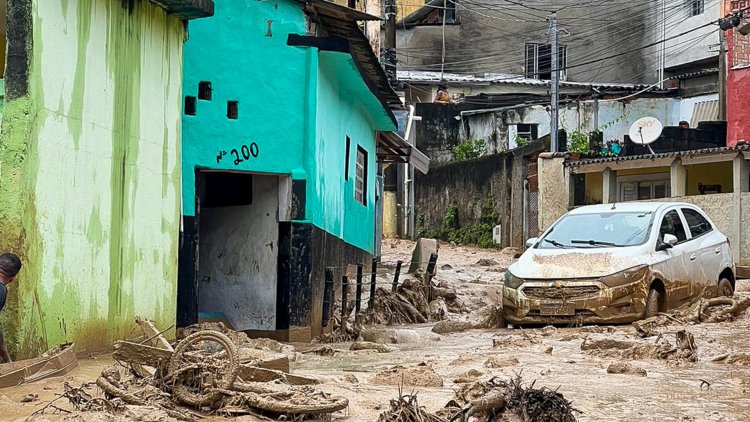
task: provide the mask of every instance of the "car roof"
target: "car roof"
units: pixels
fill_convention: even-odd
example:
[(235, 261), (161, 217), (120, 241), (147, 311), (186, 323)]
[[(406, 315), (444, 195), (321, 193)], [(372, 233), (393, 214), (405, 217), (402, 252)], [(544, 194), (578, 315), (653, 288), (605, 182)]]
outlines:
[(585, 214), (609, 212), (655, 212), (661, 209), (674, 206), (684, 206), (693, 207), (692, 204), (681, 202), (619, 202), (621, 203), (607, 204), (602, 204), (583, 206), (573, 209), (568, 213), (572, 215), (579, 214)]

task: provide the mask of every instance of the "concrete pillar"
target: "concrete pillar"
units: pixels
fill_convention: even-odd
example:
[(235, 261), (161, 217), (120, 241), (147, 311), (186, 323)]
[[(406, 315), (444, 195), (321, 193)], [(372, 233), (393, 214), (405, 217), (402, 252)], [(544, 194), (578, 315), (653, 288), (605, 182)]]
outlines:
[(551, 225), (556, 220), (568, 211), (571, 202), (570, 191), (570, 183), (569, 170), (564, 167), (564, 156), (560, 153), (541, 153), (538, 159), (538, 225), (540, 233)]
[(606, 168), (603, 172), (603, 188), (602, 203), (613, 203), (618, 201), (617, 182), (617, 171), (610, 168)]
[(398, 214), (397, 197), (396, 192), (385, 191), (383, 195), (383, 230), (382, 235), (386, 238), (396, 238), (398, 234), (397, 226)]
[(682, 197), (687, 195), (687, 170), (682, 164), (680, 159), (675, 159), (670, 166), (670, 181), (671, 197)]
[(750, 191), (750, 163), (744, 156), (744, 154), (739, 154), (733, 161), (733, 191), (736, 193), (746, 192)]

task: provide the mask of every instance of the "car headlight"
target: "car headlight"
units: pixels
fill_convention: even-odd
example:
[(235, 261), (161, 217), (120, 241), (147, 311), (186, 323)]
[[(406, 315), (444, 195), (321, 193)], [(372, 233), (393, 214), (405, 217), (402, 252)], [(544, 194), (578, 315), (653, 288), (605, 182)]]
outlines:
[(505, 275), (505, 283), (504, 281), (505, 286), (509, 288), (516, 289), (524, 282), (524, 280), (514, 276), (511, 272), (506, 270)]
[(648, 271), (648, 265), (639, 265), (601, 278), (600, 281), (609, 287), (614, 287), (635, 282), (645, 277)]

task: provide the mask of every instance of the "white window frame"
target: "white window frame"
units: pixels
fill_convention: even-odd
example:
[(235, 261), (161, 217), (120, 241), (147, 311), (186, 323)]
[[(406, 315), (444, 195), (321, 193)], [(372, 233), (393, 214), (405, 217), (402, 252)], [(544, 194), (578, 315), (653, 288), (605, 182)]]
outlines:
[(687, 0), (686, 5), (688, 9), (688, 16), (693, 17), (702, 15), (705, 11), (705, 0)]
[[(639, 201), (638, 196), (638, 183), (652, 183), (651, 188), (650, 200), (658, 199), (654, 197), (655, 193), (654, 182), (662, 183), (663, 182), (665, 186), (665, 198), (671, 197), (671, 192), (670, 173), (653, 173), (651, 174), (620, 176), (617, 177), (617, 197), (621, 202), (634, 201)], [(626, 199), (624, 196), (624, 191), (623, 184), (636, 183), (636, 199)]]
[[(543, 43), (526, 42), (524, 48), (524, 74), (527, 78), (536, 79), (541, 79), (539, 73), (539, 53), (540, 47), (548, 45)], [(567, 45), (559, 45), (558, 52), (561, 57), (562, 67), (559, 74), (562, 81), (566, 80), (567, 56)], [(528, 70), (529, 56), (529, 46), (533, 52), (533, 68)], [(551, 70), (555, 68), (551, 62)]]
[(357, 202), (367, 207), (367, 199), (366, 197), (367, 193), (368, 165), (367, 161), (368, 157), (368, 153), (365, 149), (358, 145), (356, 150), (355, 169), (354, 197)]

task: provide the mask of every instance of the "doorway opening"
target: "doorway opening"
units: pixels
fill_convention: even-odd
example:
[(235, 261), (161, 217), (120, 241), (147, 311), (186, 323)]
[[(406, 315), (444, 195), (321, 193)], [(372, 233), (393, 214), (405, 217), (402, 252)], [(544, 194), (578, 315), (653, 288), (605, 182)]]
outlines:
[(202, 171), (197, 173), (197, 215), (196, 222), (198, 238), (195, 250), (195, 281), (198, 321), (221, 321), (234, 330), (243, 331), (270, 332), (277, 330), (278, 261), (280, 178), (276, 176), (236, 172)]

